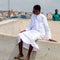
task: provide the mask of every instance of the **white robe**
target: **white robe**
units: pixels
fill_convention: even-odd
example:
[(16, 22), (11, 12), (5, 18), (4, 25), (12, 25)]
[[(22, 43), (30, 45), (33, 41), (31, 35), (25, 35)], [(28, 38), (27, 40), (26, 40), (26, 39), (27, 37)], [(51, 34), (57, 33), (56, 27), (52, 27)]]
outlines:
[(23, 43), (23, 47), (28, 49), (30, 44), (33, 46), (33, 50), (35, 51), (39, 49), (39, 48), (35, 41), (38, 39), (44, 39), (45, 35), (47, 38), (47, 39), (51, 39), (51, 34), (50, 29), (48, 24), (47, 19), (43, 14), (39, 14), (39, 15), (32, 14), (31, 21), (30, 25), (28, 27), (25, 32), (19, 33), (18, 36), (18, 44), (21, 40), (19, 39), (23, 39), (22, 40), (24, 44)]

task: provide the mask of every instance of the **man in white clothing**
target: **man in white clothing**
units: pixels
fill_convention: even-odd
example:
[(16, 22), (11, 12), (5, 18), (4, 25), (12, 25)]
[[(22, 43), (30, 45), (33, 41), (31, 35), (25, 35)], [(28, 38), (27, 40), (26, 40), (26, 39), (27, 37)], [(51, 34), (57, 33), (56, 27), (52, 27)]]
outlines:
[(22, 59), (21, 58), (23, 57), (23, 53), (22, 48), (24, 47), (28, 49), (28, 53), (26, 57), (26, 60), (30, 60), (30, 57), (32, 50), (37, 49), (39, 49), (38, 45), (36, 44), (36, 40), (41, 39), (39, 40), (44, 39), (45, 35), (46, 36), (48, 41), (51, 41), (56, 42), (56, 41), (52, 39), (50, 29), (48, 24), (47, 19), (44, 15), (39, 12), (41, 12), (41, 8), (40, 5), (35, 5), (33, 8), (33, 13), (31, 18), (31, 22), (27, 29), (25, 30), (20, 32), (18, 36), (18, 40), (19, 50), (19, 54), (16, 58)]

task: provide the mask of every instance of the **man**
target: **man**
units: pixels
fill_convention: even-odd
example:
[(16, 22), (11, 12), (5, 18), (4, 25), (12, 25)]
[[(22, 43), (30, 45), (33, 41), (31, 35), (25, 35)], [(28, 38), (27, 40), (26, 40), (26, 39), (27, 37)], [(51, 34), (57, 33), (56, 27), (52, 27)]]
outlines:
[(58, 9), (55, 9), (55, 14), (53, 14), (53, 20), (56, 21), (60, 21), (60, 14), (58, 14)]
[(22, 59), (23, 55), (24, 57), (22, 49), (24, 47), (28, 49), (28, 53), (26, 57), (26, 60), (30, 60), (30, 56), (33, 49), (34, 50), (36, 51), (38, 48), (39, 50), (39, 48), (35, 41), (39, 39), (43, 39), (46, 35), (49, 42), (50, 41), (56, 42), (56, 41), (51, 39), (51, 34), (50, 29), (48, 25), (48, 23), (46, 18), (43, 14), (39, 13), (41, 12), (41, 8), (40, 5), (35, 5), (33, 8), (33, 13), (31, 18), (31, 22), (29, 26), (26, 30), (20, 32), (18, 36), (18, 40), (19, 50), (19, 54), (16, 58)]

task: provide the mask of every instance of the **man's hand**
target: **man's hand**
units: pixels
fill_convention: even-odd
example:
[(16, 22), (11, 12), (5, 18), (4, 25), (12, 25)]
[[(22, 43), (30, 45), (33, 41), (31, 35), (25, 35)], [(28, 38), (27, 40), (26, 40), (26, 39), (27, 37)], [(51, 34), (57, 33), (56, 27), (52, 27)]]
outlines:
[(48, 40), (52, 42), (58, 42), (56, 40), (50, 39)]
[(27, 30), (24, 30), (19, 33), (21, 33)]

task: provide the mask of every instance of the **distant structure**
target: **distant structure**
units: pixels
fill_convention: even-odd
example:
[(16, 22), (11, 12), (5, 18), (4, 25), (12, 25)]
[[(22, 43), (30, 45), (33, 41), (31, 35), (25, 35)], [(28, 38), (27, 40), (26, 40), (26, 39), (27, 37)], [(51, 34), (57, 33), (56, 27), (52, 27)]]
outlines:
[(0, 15), (0, 22), (1, 20), (2, 18), (3, 20), (3, 16), (1, 12)]
[(47, 18), (48, 20), (52, 20), (52, 13), (51, 12), (47, 14)]
[(8, 11), (10, 12), (6, 11), (0, 11), (0, 20), (4, 19), (13, 18), (17, 18), (30, 19), (31, 18), (32, 12), (28, 12), (20, 11), (15, 11), (12, 9), (10, 10)]
[(10, 16), (14, 16), (15, 15), (15, 11), (14, 13), (13, 8), (10, 12)]

